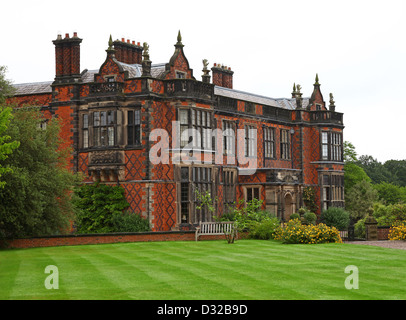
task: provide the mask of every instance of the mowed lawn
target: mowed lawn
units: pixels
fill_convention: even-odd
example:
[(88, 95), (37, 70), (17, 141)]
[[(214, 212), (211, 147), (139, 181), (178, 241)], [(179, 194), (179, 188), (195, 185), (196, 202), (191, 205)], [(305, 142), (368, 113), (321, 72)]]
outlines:
[[(343, 244), (299, 245), (288, 245), (273, 241), (249, 240), (240, 240), (233, 244), (228, 244), (224, 241), (174, 242), (147, 242), (24, 249), (0, 251), (0, 299), (110, 299), (173, 300), (182, 299), (186, 300), (273, 299), (352, 299), (406, 299), (406, 251), (361, 245)], [(59, 275), (59, 289), (45, 289), (45, 279), (50, 275), (44, 272), (48, 265), (57, 266)], [(359, 273), (359, 289), (345, 289), (345, 279), (352, 274), (345, 273), (345, 268), (350, 265), (357, 266)]]

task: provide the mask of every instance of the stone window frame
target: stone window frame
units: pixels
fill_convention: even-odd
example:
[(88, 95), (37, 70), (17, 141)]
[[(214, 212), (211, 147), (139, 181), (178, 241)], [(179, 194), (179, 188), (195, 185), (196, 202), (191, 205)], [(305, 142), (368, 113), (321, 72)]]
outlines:
[[(79, 111), (79, 149), (85, 151), (97, 150), (102, 149), (113, 149), (118, 147), (122, 144), (123, 128), (122, 130), (124, 113), (119, 106), (114, 106), (110, 107), (94, 107)], [(112, 144), (106, 143), (108, 144), (95, 144), (95, 134), (94, 117), (95, 113), (99, 113), (101, 112), (106, 112), (106, 118), (107, 116), (107, 112), (113, 112), (114, 116), (113, 124), (109, 125), (100, 125), (95, 128), (104, 128), (113, 127), (113, 132), (114, 140)], [(86, 118), (87, 120), (87, 127), (86, 124)], [(107, 135), (108, 138), (108, 132)]]
[[(199, 150), (212, 152), (215, 148), (216, 143), (213, 141), (214, 137), (212, 135), (215, 123), (214, 114), (214, 110), (192, 106), (181, 106), (177, 108), (177, 119), (180, 125), (179, 138), (178, 145), (182, 148), (189, 144), (193, 140), (193, 148)], [(189, 129), (193, 129), (197, 130), (200, 134), (199, 140), (195, 137), (189, 136), (187, 140), (182, 140), (182, 135), (183, 131)], [(182, 117), (182, 114), (186, 112), (186, 118)], [(203, 124), (203, 118), (205, 119), (205, 124)], [(187, 119), (187, 123), (183, 120)], [(200, 113), (200, 119), (198, 116)]]

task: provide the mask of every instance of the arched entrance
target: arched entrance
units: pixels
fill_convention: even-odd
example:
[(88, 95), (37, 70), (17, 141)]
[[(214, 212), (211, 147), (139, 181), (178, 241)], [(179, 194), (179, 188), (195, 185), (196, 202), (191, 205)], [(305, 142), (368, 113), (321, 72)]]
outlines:
[(291, 215), (293, 212), (293, 199), (291, 194), (289, 193), (288, 192), (285, 196), (284, 203), (284, 217), (287, 222), (289, 220)]

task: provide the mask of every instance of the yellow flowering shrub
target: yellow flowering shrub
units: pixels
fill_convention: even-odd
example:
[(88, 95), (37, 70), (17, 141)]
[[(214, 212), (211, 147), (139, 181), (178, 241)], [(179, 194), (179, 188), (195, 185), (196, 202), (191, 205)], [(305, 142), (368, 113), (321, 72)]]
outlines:
[(278, 229), (275, 234), (275, 239), (283, 242), (284, 243), (298, 244), (303, 243), (313, 244), (322, 243), (342, 243), (342, 240), (339, 234), (339, 231), (334, 227), (330, 227), (326, 225), (321, 223), (316, 225), (303, 225), (299, 219), (293, 219), (288, 222), (283, 226)]
[(398, 221), (393, 224), (390, 229), (389, 234), (388, 236), (389, 240), (406, 240), (406, 221)]

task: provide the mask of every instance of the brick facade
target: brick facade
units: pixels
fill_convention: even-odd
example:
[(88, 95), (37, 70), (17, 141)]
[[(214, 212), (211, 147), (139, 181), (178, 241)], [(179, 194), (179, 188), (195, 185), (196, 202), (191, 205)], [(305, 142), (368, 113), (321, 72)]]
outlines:
[[(314, 187), (319, 214), (323, 206), (344, 205), (343, 188), (336, 176), (343, 177), (342, 144), (343, 114), (335, 111), (334, 100), (328, 107), (322, 96), (317, 75), (313, 92), (309, 98), (302, 98), (299, 85), (294, 87), (292, 98), (273, 99), (233, 89), (234, 71), (227, 67), (216, 65), (212, 67), (211, 84), (208, 68), (204, 67), (205, 82), (196, 79), (187, 59), (180, 33), (173, 54), (168, 63), (151, 64), (148, 45), (123, 40), (110, 41), (105, 60), (98, 70), (80, 70), (80, 39), (75, 32), (73, 37), (59, 35), (55, 41), (55, 80), (47, 83), (16, 85), (16, 95), (9, 101), (18, 105), (33, 104), (41, 106), (44, 113), (62, 119), (63, 147), (70, 147), (72, 151), (69, 163), (72, 170), (83, 173), (87, 184), (97, 181), (108, 184), (117, 184), (123, 187), (132, 212), (150, 220), (153, 231), (190, 230), (200, 220), (213, 220), (208, 213), (196, 209), (194, 189), (209, 190), (217, 199), (215, 212), (219, 215), (227, 213), (227, 204), (256, 197), (263, 201), (263, 208), (285, 220), (303, 204), (303, 188)], [(183, 132), (182, 125), (199, 130), (219, 130), (213, 137), (201, 137), (199, 149), (204, 152), (192, 154), (181, 149), (181, 138), (172, 135)], [(214, 146), (222, 146), (234, 144), (234, 153), (229, 149), (219, 154)], [(238, 136), (237, 131), (249, 133), (250, 129), (256, 131), (256, 141), (246, 135)], [(155, 164), (156, 158), (168, 152), (168, 162)], [(226, 143), (224, 133), (228, 125), (234, 134)], [(255, 171), (247, 175), (249, 165), (255, 159)], [(162, 129), (168, 135), (158, 135), (154, 140), (155, 129)], [(251, 154), (246, 148), (256, 147), (255, 153)], [(161, 144), (165, 145), (156, 153), (152, 152)], [(201, 158), (206, 161), (197, 163)]]

